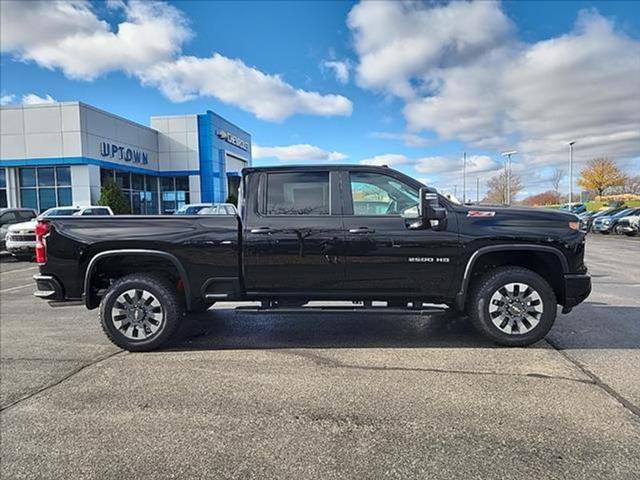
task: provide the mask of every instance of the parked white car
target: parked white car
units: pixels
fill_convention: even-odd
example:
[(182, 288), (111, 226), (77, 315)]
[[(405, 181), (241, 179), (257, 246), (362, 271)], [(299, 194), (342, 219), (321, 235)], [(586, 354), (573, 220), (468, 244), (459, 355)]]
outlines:
[(620, 218), (615, 228), (617, 233), (624, 234), (628, 236), (634, 236), (640, 233), (640, 213), (636, 213), (635, 215), (631, 215)]
[(198, 215), (237, 215), (237, 210), (234, 204), (228, 203), (222, 203), (218, 204), (215, 204), (209, 207), (205, 207), (197, 212)]
[[(37, 222), (37, 218), (26, 222), (18, 223), (9, 226), (6, 238), (6, 250), (15, 257), (29, 259), (33, 257), (36, 243), (35, 228)], [(55, 207), (47, 210), (41, 215), (38, 218), (43, 217), (80, 215), (84, 216), (93, 215), (113, 215), (112, 211), (109, 207), (103, 206), (71, 206), (69, 207)]]
[(213, 207), (215, 205), (212, 203), (196, 203), (192, 204), (188, 204), (184, 205), (174, 212), (174, 215), (195, 215), (199, 213), (202, 209), (207, 208)]

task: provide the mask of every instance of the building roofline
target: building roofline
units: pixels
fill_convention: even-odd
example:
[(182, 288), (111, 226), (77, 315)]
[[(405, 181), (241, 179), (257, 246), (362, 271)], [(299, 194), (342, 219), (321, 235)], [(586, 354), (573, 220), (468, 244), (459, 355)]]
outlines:
[(217, 113), (210, 110), (208, 110), (204, 113), (209, 114), (210, 114), (219, 118), (232, 125), (239, 130), (244, 133), (251, 138), (251, 134), (245, 130), (239, 127), (233, 122), (224, 117)]
[(44, 108), (56, 108), (62, 106), (77, 106), (80, 108), (86, 108), (130, 124), (134, 126), (143, 128), (155, 133), (159, 133), (158, 130), (146, 125), (137, 122), (127, 118), (81, 101), (64, 101), (62, 102), (51, 102), (25, 105), (27, 104), (20, 104), (4, 105), (0, 107), (0, 109), (21, 109)]

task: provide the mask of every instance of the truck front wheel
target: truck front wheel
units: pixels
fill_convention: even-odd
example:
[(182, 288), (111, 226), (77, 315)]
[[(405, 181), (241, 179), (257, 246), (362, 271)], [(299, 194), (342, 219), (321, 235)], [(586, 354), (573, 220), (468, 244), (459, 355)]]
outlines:
[(162, 347), (175, 334), (182, 320), (183, 311), (175, 289), (169, 281), (157, 276), (144, 274), (130, 274), (115, 281), (102, 299), (100, 306), (100, 318), (102, 327), (106, 335), (115, 345), (129, 351), (149, 351)]
[(475, 282), (468, 302), (468, 313), (475, 328), (495, 343), (506, 346), (525, 346), (530, 345), (545, 337), (555, 322), (557, 310), (557, 301), (554, 291), (544, 278), (532, 271), (521, 267), (501, 267), (488, 272)]

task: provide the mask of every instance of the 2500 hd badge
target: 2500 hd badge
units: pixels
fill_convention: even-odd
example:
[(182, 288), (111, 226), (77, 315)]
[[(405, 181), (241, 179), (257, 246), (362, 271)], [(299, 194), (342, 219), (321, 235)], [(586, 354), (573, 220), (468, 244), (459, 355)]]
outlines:
[(409, 257), (407, 262), (414, 263), (449, 263), (450, 259), (447, 257)]

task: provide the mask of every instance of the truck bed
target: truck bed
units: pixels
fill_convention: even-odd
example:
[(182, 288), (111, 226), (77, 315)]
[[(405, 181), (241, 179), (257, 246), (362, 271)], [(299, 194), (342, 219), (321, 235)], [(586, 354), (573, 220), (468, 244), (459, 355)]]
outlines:
[(83, 298), (88, 268), (93, 268), (97, 261), (103, 261), (113, 252), (118, 252), (118, 257), (123, 258), (123, 253), (130, 251), (125, 257), (127, 262), (135, 262), (143, 256), (144, 251), (159, 252), (163, 254), (151, 258), (159, 264), (171, 257), (178, 261), (184, 271), (189, 273), (182, 287), (194, 297), (204, 297), (203, 289), (208, 286), (215, 288), (216, 279), (225, 279), (226, 288), (232, 288), (240, 282), (239, 218), (233, 215), (153, 216), (131, 216), (70, 217), (51, 217), (46, 219), (51, 227), (47, 240), (47, 263), (41, 267), (41, 275), (53, 275), (63, 288), (63, 299), (70, 300)]

